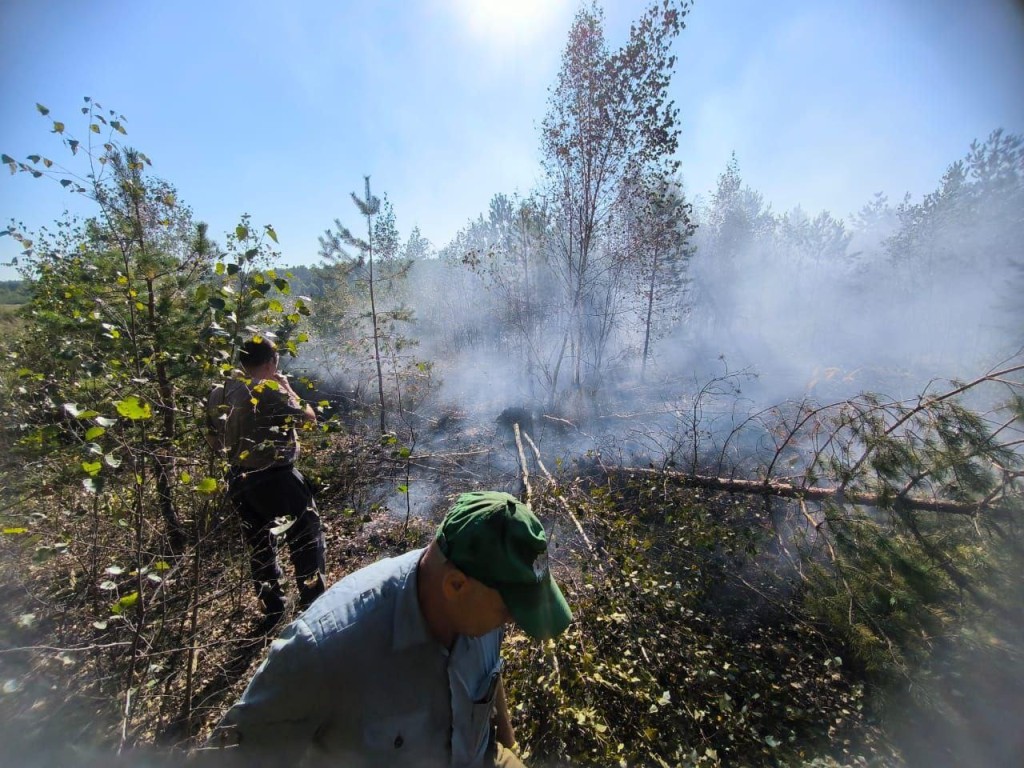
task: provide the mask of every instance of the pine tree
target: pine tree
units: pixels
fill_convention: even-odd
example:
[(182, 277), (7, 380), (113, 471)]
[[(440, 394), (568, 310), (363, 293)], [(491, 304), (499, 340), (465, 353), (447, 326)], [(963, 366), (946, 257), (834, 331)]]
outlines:
[[(320, 238), (320, 255), (338, 270), (338, 282), (349, 292), (352, 286), (365, 290), (370, 331), (370, 338), (379, 412), (379, 427), (381, 434), (387, 433), (387, 400), (384, 379), (385, 358), (390, 359), (397, 378), (396, 354), (408, 342), (393, 327), (396, 322), (412, 320), (411, 313), (400, 302), (400, 285), (408, 274), (411, 262), (403, 256), (393, 208), (385, 195), (383, 200), (371, 194), (369, 176), (365, 180), (365, 198), (360, 198), (352, 192), (352, 200), (366, 221), (367, 234), (365, 239), (356, 236), (336, 218), (334, 230), (328, 230)], [(359, 309), (359, 302), (349, 295), (350, 303), (341, 310)], [(355, 248), (359, 255), (353, 257), (346, 251), (346, 247)]]

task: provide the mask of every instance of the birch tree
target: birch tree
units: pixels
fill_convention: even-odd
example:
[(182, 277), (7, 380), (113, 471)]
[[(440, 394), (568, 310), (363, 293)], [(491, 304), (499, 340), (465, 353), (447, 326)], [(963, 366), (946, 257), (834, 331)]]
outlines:
[(563, 332), (552, 371), (553, 389), (557, 388), (562, 365), (568, 363), (572, 388), (582, 389), (586, 363), (596, 375), (602, 349), (593, 345), (608, 336), (588, 334), (588, 329), (608, 321), (600, 287), (616, 270), (615, 254), (601, 247), (613, 206), (626, 174), (639, 168), (673, 172), (679, 164), (673, 158), (678, 140), (677, 109), (667, 96), (675, 58), (669, 48), (683, 27), (689, 4), (663, 0), (651, 6), (631, 28), (628, 42), (618, 51), (609, 50), (604, 34), (602, 10), (595, 4), (581, 9), (575, 18), (563, 56), (559, 76), (549, 98), (549, 109), (542, 126), (542, 148), (550, 198), (557, 225), (552, 251), (552, 267), (562, 289), (564, 305)]

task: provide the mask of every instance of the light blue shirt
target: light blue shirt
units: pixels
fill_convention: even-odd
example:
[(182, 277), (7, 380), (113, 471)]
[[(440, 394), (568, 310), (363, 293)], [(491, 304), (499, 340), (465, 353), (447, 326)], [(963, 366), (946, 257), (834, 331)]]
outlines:
[(430, 637), (418, 604), (416, 569), (422, 549), (381, 561), (341, 579), (283, 632), (238, 702), (226, 714), (210, 744), (224, 743), (244, 765), (296, 765), (305, 756), (305, 765), (468, 767), (482, 765), (487, 753), (496, 682), (501, 669), (500, 645), (503, 632), (500, 628), (480, 638), (458, 637), (450, 651)]

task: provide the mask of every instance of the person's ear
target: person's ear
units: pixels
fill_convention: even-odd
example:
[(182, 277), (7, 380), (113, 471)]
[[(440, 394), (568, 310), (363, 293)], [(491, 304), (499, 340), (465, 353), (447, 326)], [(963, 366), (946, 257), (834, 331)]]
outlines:
[(464, 593), (468, 585), (468, 580), (465, 574), (455, 568), (447, 568), (442, 581), (442, 589), (445, 599), (450, 602), (458, 600)]

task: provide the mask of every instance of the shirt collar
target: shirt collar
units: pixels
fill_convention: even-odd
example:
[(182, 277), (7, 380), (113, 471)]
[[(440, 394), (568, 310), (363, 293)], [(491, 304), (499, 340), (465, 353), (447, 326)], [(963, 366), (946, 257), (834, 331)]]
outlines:
[(401, 651), (432, 640), (428, 630), (418, 602), (417, 583), (417, 573), (419, 560), (424, 550), (417, 550), (410, 568), (402, 576), (402, 582), (394, 605), (392, 650)]

